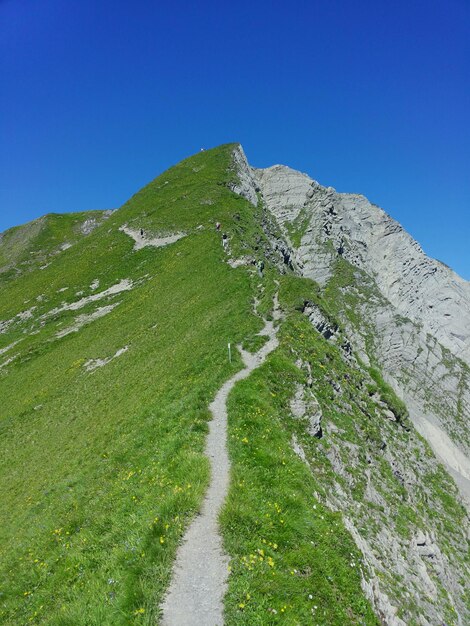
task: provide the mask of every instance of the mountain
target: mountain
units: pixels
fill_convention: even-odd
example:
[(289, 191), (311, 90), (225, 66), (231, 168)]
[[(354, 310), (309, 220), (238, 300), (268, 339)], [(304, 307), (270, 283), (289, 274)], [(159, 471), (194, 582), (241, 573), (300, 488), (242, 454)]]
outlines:
[[(470, 443), (467, 419), (470, 412), (470, 284), (442, 263), (426, 256), (417, 242), (393, 219), (363, 196), (337, 193), (334, 189), (323, 187), (305, 175), (283, 166), (275, 166), (264, 170), (253, 170), (252, 186), (261, 190), (267, 208), (275, 217), (289, 250), (289, 256), (297, 274), (313, 279), (330, 293), (332, 306), (365, 363), (378, 365), (399, 395), (407, 404), (413, 424), (427, 440), (455, 478), (464, 496), (470, 501)], [(355, 276), (340, 276), (356, 271)]]
[[(469, 449), (470, 284), (439, 262), (430, 259), (396, 221), (361, 196), (341, 194), (288, 167), (251, 168), (240, 145), (230, 144), (196, 154), (163, 173), (115, 211), (46, 216), (0, 235), (0, 467), (1, 480), (0, 617), (3, 624), (102, 625), (159, 623), (179, 542), (201, 505), (211, 479), (209, 458), (204, 454), (211, 404), (219, 390), (252, 360), (251, 373), (239, 377), (227, 400), (227, 444), (231, 465), (228, 492), (219, 518), (221, 538), (231, 564), (223, 607), (225, 624), (467, 624), (470, 620), (469, 523), (470, 478)], [(270, 323), (277, 340), (260, 333)]]
[(12, 228), (5, 232), (0, 234), (0, 274), (9, 272), (11, 276), (17, 276), (25, 271), (38, 268), (43, 269), (52, 257), (72, 246), (78, 239), (89, 234), (113, 212), (111, 211), (91, 211), (82, 213), (68, 214), (49, 214), (22, 226)]

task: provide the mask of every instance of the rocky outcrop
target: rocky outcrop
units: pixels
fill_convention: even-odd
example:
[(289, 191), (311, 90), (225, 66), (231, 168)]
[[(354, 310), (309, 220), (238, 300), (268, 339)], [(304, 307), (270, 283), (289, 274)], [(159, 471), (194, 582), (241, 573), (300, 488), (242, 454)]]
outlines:
[(113, 214), (114, 210), (110, 209), (99, 212), (96, 212), (97, 216), (85, 219), (85, 220), (79, 227), (79, 231), (81, 234), (86, 236), (90, 234), (98, 227), (102, 224), (104, 220), (108, 218)]
[(248, 164), (245, 154), (241, 145), (237, 145), (233, 152), (233, 169), (234, 179), (229, 184), (229, 186), (232, 191), (245, 198), (255, 206), (258, 204), (258, 198), (257, 194), (258, 190), (258, 186), (252, 169)]
[(292, 399), (290, 407), (293, 416), (298, 419), (303, 419), (307, 420), (306, 432), (313, 437), (320, 439), (323, 435), (322, 426), (322, 412), (319, 402), (310, 388), (298, 384), (295, 395)]
[[(290, 168), (278, 165), (263, 170), (253, 169), (254, 180), (250, 181), (275, 225), (265, 218), (263, 228), (282, 265), (281, 248), (290, 262), (284, 262), (285, 269), (316, 281), (322, 288), (316, 302), (306, 301), (299, 307), (322, 338), (337, 347), (351, 371), (366, 378), (378, 370), (405, 404), (415, 428), (378, 392), (372, 381), (353, 393), (343, 394), (344, 380), (335, 379), (335, 371), (325, 372), (323, 381), (313, 377), (308, 363), (299, 358), (297, 366), (306, 372), (306, 384), (297, 384), (288, 409), (295, 433), (291, 435), (292, 449), (323, 485), (325, 504), (342, 513), (345, 524), (363, 555), (363, 590), (384, 625), (403, 626), (413, 614), (420, 625), (468, 624), (468, 611), (463, 600), (469, 573), (464, 556), (468, 546), (468, 518), (461, 507), (461, 526), (447, 532), (449, 516), (445, 495), (470, 503), (470, 284), (440, 262), (427, 257), (417, 242), (392, 218), (361, 195), (339, 193)], [(328, 303), (328, 315), (319, 304), (323, 296)], [(366, 399), (360, 397), (365, 387), (371, 391)], [(369, 422), (380, 432), (368, 433)], [(366, 418), (362, 432), (358, 416)], [(351, 441), (349, 428), (359, 436)]]
[[(392, 218), (362, 195), (337, 193), (332, 187), (324, 187), (307, 175), (285, 166), (277, 165), (264, 169), (250, 168), (241, 150), (235, 155), (245, 198), (260, 192), (264, 205), (275, 220), (280, 232), (273, 238), (273, 246), (287, 257), (289, 269), (330, 289), (334, 285), (338, 261), (346, 262), (351, 269), (349, 278), (336, 288), (338, 314), (355, 352), (366, 365), (376, 363), (400, 397), (406, 401), (414, 425), (429, 442), (437, 456), (444, 461), (460, 487), (462, 495), (470, 501), (470, 430), (468, 425), (470, 412), (470, 284), (445, 265), (427, 256), (416, 241)], [(336, 332), (315, 308), (307, 308), (306, 313), (317, 330), (336, 339)]]
[(302, 211), (308, 221), (295, 257), (304, 274), (325, 285), (331, 275), (333, 262), (338, 255), (343, 257), (372, 276), (382, 295), (404, 316), (419, 324), (449, 350), (470, 365), (470, 284), (445, 265), (427, 256), (416, 241), (394, 220), (381, 209), (362, 196), (354, 194), (340, 194), (330, 187), (326, 189), (304, 174), (283, 166), (276, 166), (263, 170), (254, 170), (266, 205), (287, 233), (287, 225), (295, 223)]
[[(403, 626), (408, 623), (437, 626), (444, 622), (462, 625), (468, 622), (468, 613), (464, 599), (464, 589), (469, 573), (465, 558), (468, 542), (468, 521), (463, 512), (457, 522), (445, 499), (456, 497), (457, 489), (416, 431), (405, 427), (370, 383), (368, 368), (341, 353), (346, 367), (319, 368), (312, 376), (314, 360), (318, 351), (308, 346), (303, 354), (297, 354), (296, 366), (303, 372), (303, 383), (297, 382), (290, 401), (290, 413), (286, 417), (290, 424), (292, 449), (302, 461), (310, 467), (320, 488), (314, 496), (332, 509), (341, 513), (346, 527), (362, 554), (362, 562), (351, 559), (350, 568), (361, 567), (362, 588), (383, 624), (389, 626)], [(309, 397), (315, 397), (324, 425), (321, 441), (313, 439), (309, 430)], [(322, 340), (339, 347), (334, 335), (326, 336), (317, 329)]]
[(312, 184), (317, 184), (307, 176), (286, 166), (276, 165), (265, 169), (253, 169), (254, 176), (262, 192), (264, 200), (281, 225), (294, 220), (299, 214), (307, 199), (313, 196), (313, 189)]

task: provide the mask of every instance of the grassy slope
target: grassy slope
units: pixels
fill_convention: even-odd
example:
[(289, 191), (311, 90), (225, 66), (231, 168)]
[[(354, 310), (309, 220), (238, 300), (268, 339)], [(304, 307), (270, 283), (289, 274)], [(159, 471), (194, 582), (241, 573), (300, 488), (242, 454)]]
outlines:
[[(229, 624), (317, 624), (374, 623), (375, 619), (358, 588), (361, 569), (367, 580), (367, 571), (339, 516), (325, 506), (339, 497), (339, 508), (354, 524), (362, 537), (380, 552), (382, 528), (388, 528), (406, 548), (418, 529), (434, 533), (460, 584), (460, 600), (470, 610), (466, 588), (469, 563), (465, 535), (466, 514), (458, 499), (457, 489), (442, 467), (437, 464), (430, 449), (401, 413), (403, 406), (375, 370), (373, 378), (366, 368), (351, 367), (336, 346), (325, 340), (297, 309), (308, 298), (324, 308), (328, 306), (310, 281), (284, 276), (281, 280), (280, 299), (286, 314), (280, 333), (280, 347), (254, 375), (236, 387), (230, 401), (230, 449), (233, 460), (233, 481), (222, 519), (227, 546), (232, 556), (233, 575), (230, 580), (227, 600)], [(435, 605), (448, 624), (459, 623), (452, 603), (430, 566), (428, 570), (438, 589), (438, 597), (420, 598), (421, 604), (417, 604), (407, 582), (389, 567), (388, 554), (383, 554), (383, 572), (378, 571), (382, 586), (406, 624), (419, 624), (427, 601)], [(320, 441), (307, 434), (305, 421), (292, 418), (289, 403), (297, 383), (305, 384), (306, 372), (296, 366), (297, 359), (310, 363), (313, 381), (312, 388), (322, 408), (324, 436)], [(416, 483), (405, 488), (392, 472), (389, 455), (404, 463)], [(379, 414), (372, 396), (379, 393), (387, 406), (401, 415), (400, 422), (392, 422)], [(301, 445), (311, 471), (295, 455), (290, 446), (293, 435)], [(379, 492), (385, 506), (371, 502), (368, 490), (370, 483)], [(339, 469), (331, 464), (336, 453)], [(383, 441), (390, 451), (383, 455)]]
[[(247, 204), (222, 186), (212, 185), (210, 177), (196, 176), (190, 164), (177, 167), (173, 176), (188, 196), (180, 200), (178, 184), (165, 186), (157, 201), (153, 193), (160, 185), (158, 179), (95, 232), (59, 256), (50, 267), (10, 282), (2, 292), (0, 318), (6, 320), (35, 302), (35, 319), (64, 300), (76, 300), (75, 291), (90, 292), (89, 284), (98, 277), (101, 290), (124, 278), (142, 279), (141, 285), (110, 300), (122, 303), (107, 316), (60, 340), (53, 335), (77, 315), (69, 310), (50, 319), (43, 328), (32, 320), (12, 326), (6, 335), (0, 335), (1, 347), (22, 339), (10, 352), (20, 354), (3, 372), (0, 379), (2, 507), (1, 533), (2, 595), (0, 608), (2, 623), (103, 624), (129, 623), (134, 612), (144, 607), (151, 614), (169, 576), (172, 556), (187, 517), (194, 513), (208, 480), (208, 465), (202, 454), (208, 403), (220, 383), (239, 367), (237, 360), (230, 366), (226, 360), (226, 340), (238, 341), (261, 327), (259, 321), (250, 316), (250, 294), (248, 276), (223, 264), (220, 243), (213, 229), (214, 214), (227, 224), (233, 212), (250, 212)], [(132, 252), (132, 241), (116, 228), (144, 211), (148, 216), (140, 221), (148, 229), (172, 231), (177, 223), (192, 233), (188, 237), (165, 249)], [(219, 181), (226, 177), (229, 149), (197, 157)], [(128, 352), (105, 367), (89, 374), (82, 366), (87, 359), (110, 356), (125, 345), (130, 345)], [(32, 328), (41, 332), (33, 336), (22, 333)], [(134, 619), (141, 620), (147, 614), (137, 612)], [(215, 204), (199, 204), (200, 200), (212, 200)], [(91, 304), (79, 313), (97, 308)]]
[(60, 246), (66, 243), (71, 246), (84, 236), (81, 228), (86, 220), (94, 220), (98, 225), (105, 217), (105, 212), (101, 211), (86, 212), (63, 214), (48, 214), (21, 226), (11, 228), (0, 235), (0, 285), (5, 283), (14, 276), (28, 269), (36, 269), (56, 254), (60, 253)]
[[(405, 548), (419, 528), (434, 535), (457, 582), (453, 588), (454, 601), (447, 596), (431, 563), (427, 564), (428, 573), (438, 589), (437, 597), (420, 597), (420, 603), (416, 603), (407, 581), (392, 569), (385, 550), (381, 558), (383, 569), (381, 584), (394, 605), (399, 607), (399, 616), (408, 624), (419, 624), (425, 608), (435, 607), (449, 625), (458, 623), (453, 603), (458, 597), (460, 615), (470, 615), (470, 597), (468, 593), (470, 570), (470, 556), (466, 534), (467, 517), (454, 482), (434, 456), (429, 446), (411, 426), (405, 406), (383, 379), (378, 368), (368, 368), (359, 362), (359, 368), (350, 368), (341, 356), (341, 352), (315, 332), (301, 315), (293, 313), (285, 330), (287, 334), (286, 353), (309, 362), (312, 368), (313, 389), (322, 407), (326, 434), (319, 442), (306, 435), (304, 425), (294, 420), (283, 420), (284, 426), (296, 435), (316, 477), (321, 501), (328, 501), (339, 485), (342, 492), (340, 508), (370, 545), (381, 551), (381, 528), (387, 528)], [(369, 278), (339, 258), (334, 276), (323, 291), (310, 282), (290, 279), (283, 292), (285, 306), (300, 309), (306, 299), (316, 303), (333, 324), (341, 328), (344, 317), (360, 332), (367, 332), (367, 321), (358, 317), (358, 301), (354, 294), (361, 290), (369, 298), (378, 297)], [(394, 423), (383, 416), (374, 401), (376, 396), (398, 419)], [(404, 486), (395, 471), (397, 466), (407, 476)], [(371, 500), (370, 485), (384, 505)], [(384, 441), (389, 451), (384, 455), (381, 449)], [(337, 456), (334, 468), (331, 461), (338, 452), (341, 460)], [(290, 409), (284, 406), (284, 416)], [(370, 337), (365, 336), (366, 347)]]
[[(303, 318), (290, 307), (287, 295), (295, 281), (292, 277), (283, 277), (280, 296), (286, 315), (280, 334), (280, 347), (254, 375), (236, 387), (229, 403), (230, 449), (233, 465), (233, 472), (230, 493), (222, 515), (222, 524), (227, 548), (232, 557), (227, 603), (227, 624), (290, 624), (299, 626), (305, 624), (378, 624), (377, 620), (360, 589), (361, 574), (368, 576), (361, 566), (362, 558), (343, 524), (341, 515), (333, 512), (321, 503), (317, 491), (322, 489), (322, 483), (295, 454), (291, 445), (293, 430), (289, 414), (289, 400), (293, 395), (296, 382), (303, 382), (303, 375), (295, 364), (297, 352), (293, 353), (292, 344), (306, 345), (325, 344)], [(296, 339), (288, 333), (298, 333), (301, 328), (304, 332)]]
[[(241, 366), (237, 357), (231, 365), (226, 358), (226, 341), (253, 343), (262, 322), (251, 313), (251, 300), (258, 290), (245, 268), (234, 270), (225, 265), (214, 223), (217, 218), (232, 237), (233, 249), (252, 253), (260, 237), (252, 206), (226, 188), (232, 146), (223, 146), (183, 161), (147, 186), (89, 236), (56, 257), (49, 267), (6, 282), (0, 298), (0, 320), (7, 320), (34, 305), (33, 319), (16, 320), (0, 338), (0, 349), (21, 340), (0, 358), (18, 356), (0, 371), (0, 457), (1, 491), (0, 548), (1, 576), (0, 619), (5, 624), (45, 623), (55, 625), (155, 623), (158, 601), (167, 585), (176, 546), (189, 519), (198, 508), (208, 480), (208, 464), (203, 454), (209, 403), (219, 385)], [(260, 371), (237, 388), (231, 399), (230, 435), (234, 469), (231, 495), (223, 517), (226, 544), (234, 559), (227, 610), (229, 624), (307, 623), (317, 610), (315, 624), (376, 623), (361, 592), (359, 572), (350, 568), (351, 557), (359, 564), (359, 556), (338, 515), (311, 506), (315, 483), (308, 469), (291, 453), (288, 434), (278, 422), (296, 375), (285, 345)], [(107, 303), (120, 303), (110, 314), (59, 340), (55, 335), (78, 315), (70, 310), (40, 319), (63, 301), (71, 302), (91, 293), (91, 282), (100, 279), (100, 291), (127, 277), (136, 282), (133, 290), (87, 306), (78, 313), (90, 312)], [(132, 251), (133, 242), (117, 229), (125, 222), (157, 234), (185, 230), (189, 236), (166, 248)], [(129, 351), (102, 368), (88, 373), (83, 366), (88, 359), (108, 357), (126, 345)], [(268, 309), (272, 282), (261, 305)], [(276, 390), (282, 374), (286, 386)], [(258, 433), (261, 438), (254, 448), (252, 438)], [(247, 567), (254, 554), (256, 568)]]

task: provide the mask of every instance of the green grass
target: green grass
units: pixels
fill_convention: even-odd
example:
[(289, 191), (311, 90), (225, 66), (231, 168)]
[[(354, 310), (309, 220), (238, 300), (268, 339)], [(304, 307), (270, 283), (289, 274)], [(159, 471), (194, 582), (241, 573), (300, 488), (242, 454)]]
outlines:
[(4, 232), (0, 240), (0, 285), (5, 283), (10, 279), (27, 271), (35, 270), (49, 262), (60, 252), (62, 244), (73, 245), (85, 236), (81, 229), (87, 220), (93, 220), (97, 225), (105, 220), (106, 214), (102, 211), (90, 211), (86, 212), (63, 214), (48, 214), (24, 225), (12, 228)]
[[(340, 349), (322, 338), (300, 312), (307, 299), (317, 303), (333, 321), (341, 318), (334, 295), (339, 287), (355, 278), (346, 264), (325, 293), (310, 281), (281, 274), (270, 264), (266, 236), (262, 230), (263, 206), (256, 208), (230, 191), (232, 144), (192, 156), (155, 179), (86, 237), (75, 235), (84, 215), (47, 217), (46, 226), (27, 225), (9, 233), (0, 245), (0, 261), (21, 268), (1, 274), (0, 319), (12, 321), (0, 338), (0, 367), (11, 355), (16, 358), (0, 370), (0, 622), (6, 625), (96, 626), (159, 623), (158, 607), (170, 579), (175, 553), (187, 525), (200, 506), (209, 478), (209, 464), (203, 453), (209, 415), (208, 406), (221, 384), (243, 366), (235, 349), (228, 363), (227, 342), (255, 351), (267, 340), (257, 335), (263, 323), (252, 311), (256, 296), (259, 315), (270, 317), (276, 279), (285, 316), (279, 331), (280, 345), (261, 368), (236, 386), (229, 399), (229, 450), (232, 461), (231, 489), (221, 517), (224, 544), (232, 559), (226, 606), (226, 624), (378, 624), (361, 588), (361, 575), (369, 576), (341, 515), (328, 505), (328, 495), (340, 484), (350, 498), (343, 508), (364, 536), (371, 537), (389, 522), (407, 539), (421, 514), (442, 530), (446, 555), (456, 563), (463, 511), (456, 502), (455, 488), (445, 472), (428, 472), (430, 491), (413, 507), (403, 501), (404, 490), (381, 455), (382, 440), (414, 453), (414, 461), (432, 454), (414, 434), (382, 417), (369, 393), (377, 388), (388, 405), (400, 408), (399, 401), (377, 372), (344, 361)], [(307, 374), (294, 365), (297, 359), (310, 363), (315, 394), (322, 408), (325, 437), (317, 441), (306, 434), (306, 421), (290, 418), (289, 399)], [(152, 236), (184, 231), (187, 236), (166, 248), (133, 251), (133, 241), (118, 229), (125, 223)], [(232, 256), (267, 257), (264, 280), (260, 280), (253, 269), (228, 267), (214, 222), (219, 221), (229, 236)], [(49, 314), (52, 309), (106, 289), (123, 279), (133, 280), (133, 289), (74, 310)], [(356, 516), (366, 492), (366, 454), (372, 455), (384, 505), (369, 504), (367, 520)], [(78, 316), (109, 304), (118, 304), (109, 314), (64, 337), (56, 336)], [(88, 360), (110, 357), (126, 345), (126, 353), (90, 373), (84, 367)], [(290, 446), (294, 434), (307, 454), (308, 466), (297, 457)], [(337, 447), (345, 472), (336, 473), (327, 455)], [(391, 582), (391, 596), (399, 604), (406, 595), (400, 581)], [(403, 603), (404, 616), (411, 622), (418, 610)], [(75, 245), (59, 254), (52, 253), (72, 237)], [(386, 507), (396, 507), (395, 519), (386, 520)], [(20, 319), (16, 315), (31, 308), (31, 318)], [(339, 397), (331, 383), (342, 385)], [(49, 265), (39, 271), (45, 257)]]
[(304, 208), (300, 212), (298, 216), (293, 221), (286, 224), (287, 231), (291, 242), (296, 249), (300, 247), (303, 235), (304, 235), (309, 223), (309, 219), (308, 210)]
[[(408, 416), (408, 411), (404, 402), (398, 398), (391, 387), (383, 379), (379, 371), (372, 366), (369, 370), (370, 375), (376, 385), (376, 389), (380, 396), (382, 401), (386, 404), (393, 413), (398, 421), (402, 423), (405, 421)], [(370, 388), (369, 393), (375, 390)]]
[(361, 557), (349, 534), (345, 531), (341, 516), (324, 507), (314, 495), (318, 485), (313, 475), (291, 449), (289, 435), (282, 423), (286, 403), (292, 392), (292, 384), (299, 376), (298, 371), (284, 355), (278, 353), (271, 357), (266, 365), (236, 387), (229, 401), (230, 438), (229, 445), (233, 464), (230, 494), (222, 515), (222, 525), (227, 549), (232, 557), (228, 596), (226, 600), (226, 625), (245, 624), (379, 624), (360, 589)]
[[(223, 261), (220, 241), (212, 225), (216, 218), (223, 219), (228, 230), (235, 211), (247, 222), (251, 219), (250, 207), (231, 192), (193, 173), (190, 165), (176, 177), (192, 197), (174, 201), (165, 216), (172, 195), (168, 191), (152, 223), (153, 195), (143, 191), (97, 230), (60, 255), (46, 270), (31, 272), (7, 284), (0, 301), (0, 319), (7, 319), (35, 303), (34, 319), (16, 323), (1, 338), (3, 346), (22, 339), (11, 351), (20, 355), (0, 375), (1, 410), (0, 459), (2, 480), (0, 620), (6, 624), (37, 623), (60, 624), (120, 624), (151, 622), (168, 581), (176, 546), (188, 521), (198, 507), (208, 482), (208, 462), (203, 454), (209, 403), (219, 385), (241, 366), (237, 355), (230, 366), (226, 353), (227, 341), (239, 342), (259, 331), (262, 322), (251, 314), (251, 282), (246, 272), (229, 268)], [(91, 293), (90, 283), (98, 277), (101, 291), (125, 277), (137, 283), (133, 290), (108, 299), (120, 303), (110, 314), (59, 340), (55, 333), (70, 324), (77, 313), (68, 310), (40, 323), (39, 317), (64, 301), (78, 300), (77, 292)], [(148, 230), (172, 232), (182, 223), (189, 236), (169, 247), (132, 252), (133, 242), (117, 228), (135, 214)], [(229, 162), (229, 147), (195, 158), (216, 168), (221, 180)], [(82, 367), (87, 360), (110, 356), (127, 344), (127, 353), (90, 374)], [(200, 204), (200, 198), (217, 198), (218, 206)], [(89, 312), (98, 306), (92, 303), (78, 313)], [(200, 220), (206, 228), (197, 230)]]

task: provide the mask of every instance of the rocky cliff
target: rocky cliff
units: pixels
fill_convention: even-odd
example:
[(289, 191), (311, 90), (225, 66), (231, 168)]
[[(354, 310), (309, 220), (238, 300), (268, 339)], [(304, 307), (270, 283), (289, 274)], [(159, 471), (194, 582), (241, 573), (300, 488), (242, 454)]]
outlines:
[[(314, 280), (319, 296), (316, 301), (304, 302), (302, 310), (319, 334), (340, 349), (343, 360), (368, 379), (369, 398), (376, 399), (384, 419), (375, 443), (373, 435), (349, 437), (345, 433), (352, 423), (357, 432), (365, 415), (370, 421), (372, 412), (358, 385), (354, 397), (346, 393), (342, 380), (332, 368), (326, 382), (333, 393), (322, 402), (323, 384), (310, 375), (305, 389), (299, 387), (291, 402), (292, 417), (308, 419), (292, 441), (295, 450), (316, 474), (320, 458), (331, 467), (336, 477), (330, 481), (324, 478), (326, 504), (345, 515), (348, 527), (367, 563), (370, 579), (362, 585), (383, 623), (399, 626), (408, 623), (424, 624), (465, 623), (467, 613), (457, 598), (461, 582), (469, 578), (465, 567), (455, 579), (455, 563), (466, 557), (466, 536), (443, 536), (441, 515), (445, 507), (437, 496), (434, 481), (444, 465), (454, 479), (464, 506), (470, 504), (470, 372), (470, 284), (442, 263), (428, 257), (408, 233), (384, 211), (360, 195), (339, 193), (288, 167), (279, 165), (263, 169), (250, 168), (239, 148), (235, 160), (242, 173), (237, 191), (249, 200), (257, 192), (257, 203), (265, 209), (264, 227), (271, 242), (271, 250), (283, 271)], [(379, 370), (404, 403), (397, 406), (375, 387), (373, 379)], [(408, 533), (402, 533), (400, 507), (408, 507)], [(402, 607), (414, 604), (419, 617), (415, 623)], [(358, 498), (356, 472), (367, 482)], [(444, 619), (442, 604), (444, 595), (450, 605)], [(311, 436), (320, 437), (324, 447), (311, 444)], [(398, 486), (403, 491), (398, 499), (391, 495)], [(437, 609), (434, 598), (445, 590)], [(301, 369), (314, 364), (299, 360)], [(456, 489), (448, 484), (449, 493)]]
[(303, 275), (310, 277), (324, 285), (332, 274), (335, 258), (339, 255), (348, 260), (351, 264), (364, 270), (373, 278), (380, 292), (395, 308), (397, 312), (415, 322), (469, 365), (470, 361), (470, 284), (442, 263), (428, 257), (415, 240), (394, 220), (379, 207), (371, 203), (362, 195), (338, 193), (331, 187), (325, 188), (304, 174), (283, 166), (275, 166), (254, 172), (267, 206), (288, 234), (291, 227), (299, 229), (301, 238), (296, 250), (296, 259)]
[[(470, 438), (468, 420), (470, 413), (470, 284), (442, 263), (427, 256), (419, 245), (392, 217), (360, 195), (335, 192), (333, 188), (323, 186), (305, 174), (280, 164), (264, 169), (250, 168), (240, 147), (234, 159), (241, 173), (239, 192), (252, 201), (256, 190), (279, 227), (292, 266), (299, 275), (313, 279), (325, 289), (334, 290), (338, 315), (346, 327), (358, 353), (367, 364), (376, 363), (383, 369), (388, 380), (407, 404), (413, 424), (427, 440), (455, 478), (465, 498), (470, 502)], [(338, 286), (335, 274), (340, 262), (346, 262), (351, 270), (351, 280)]]

